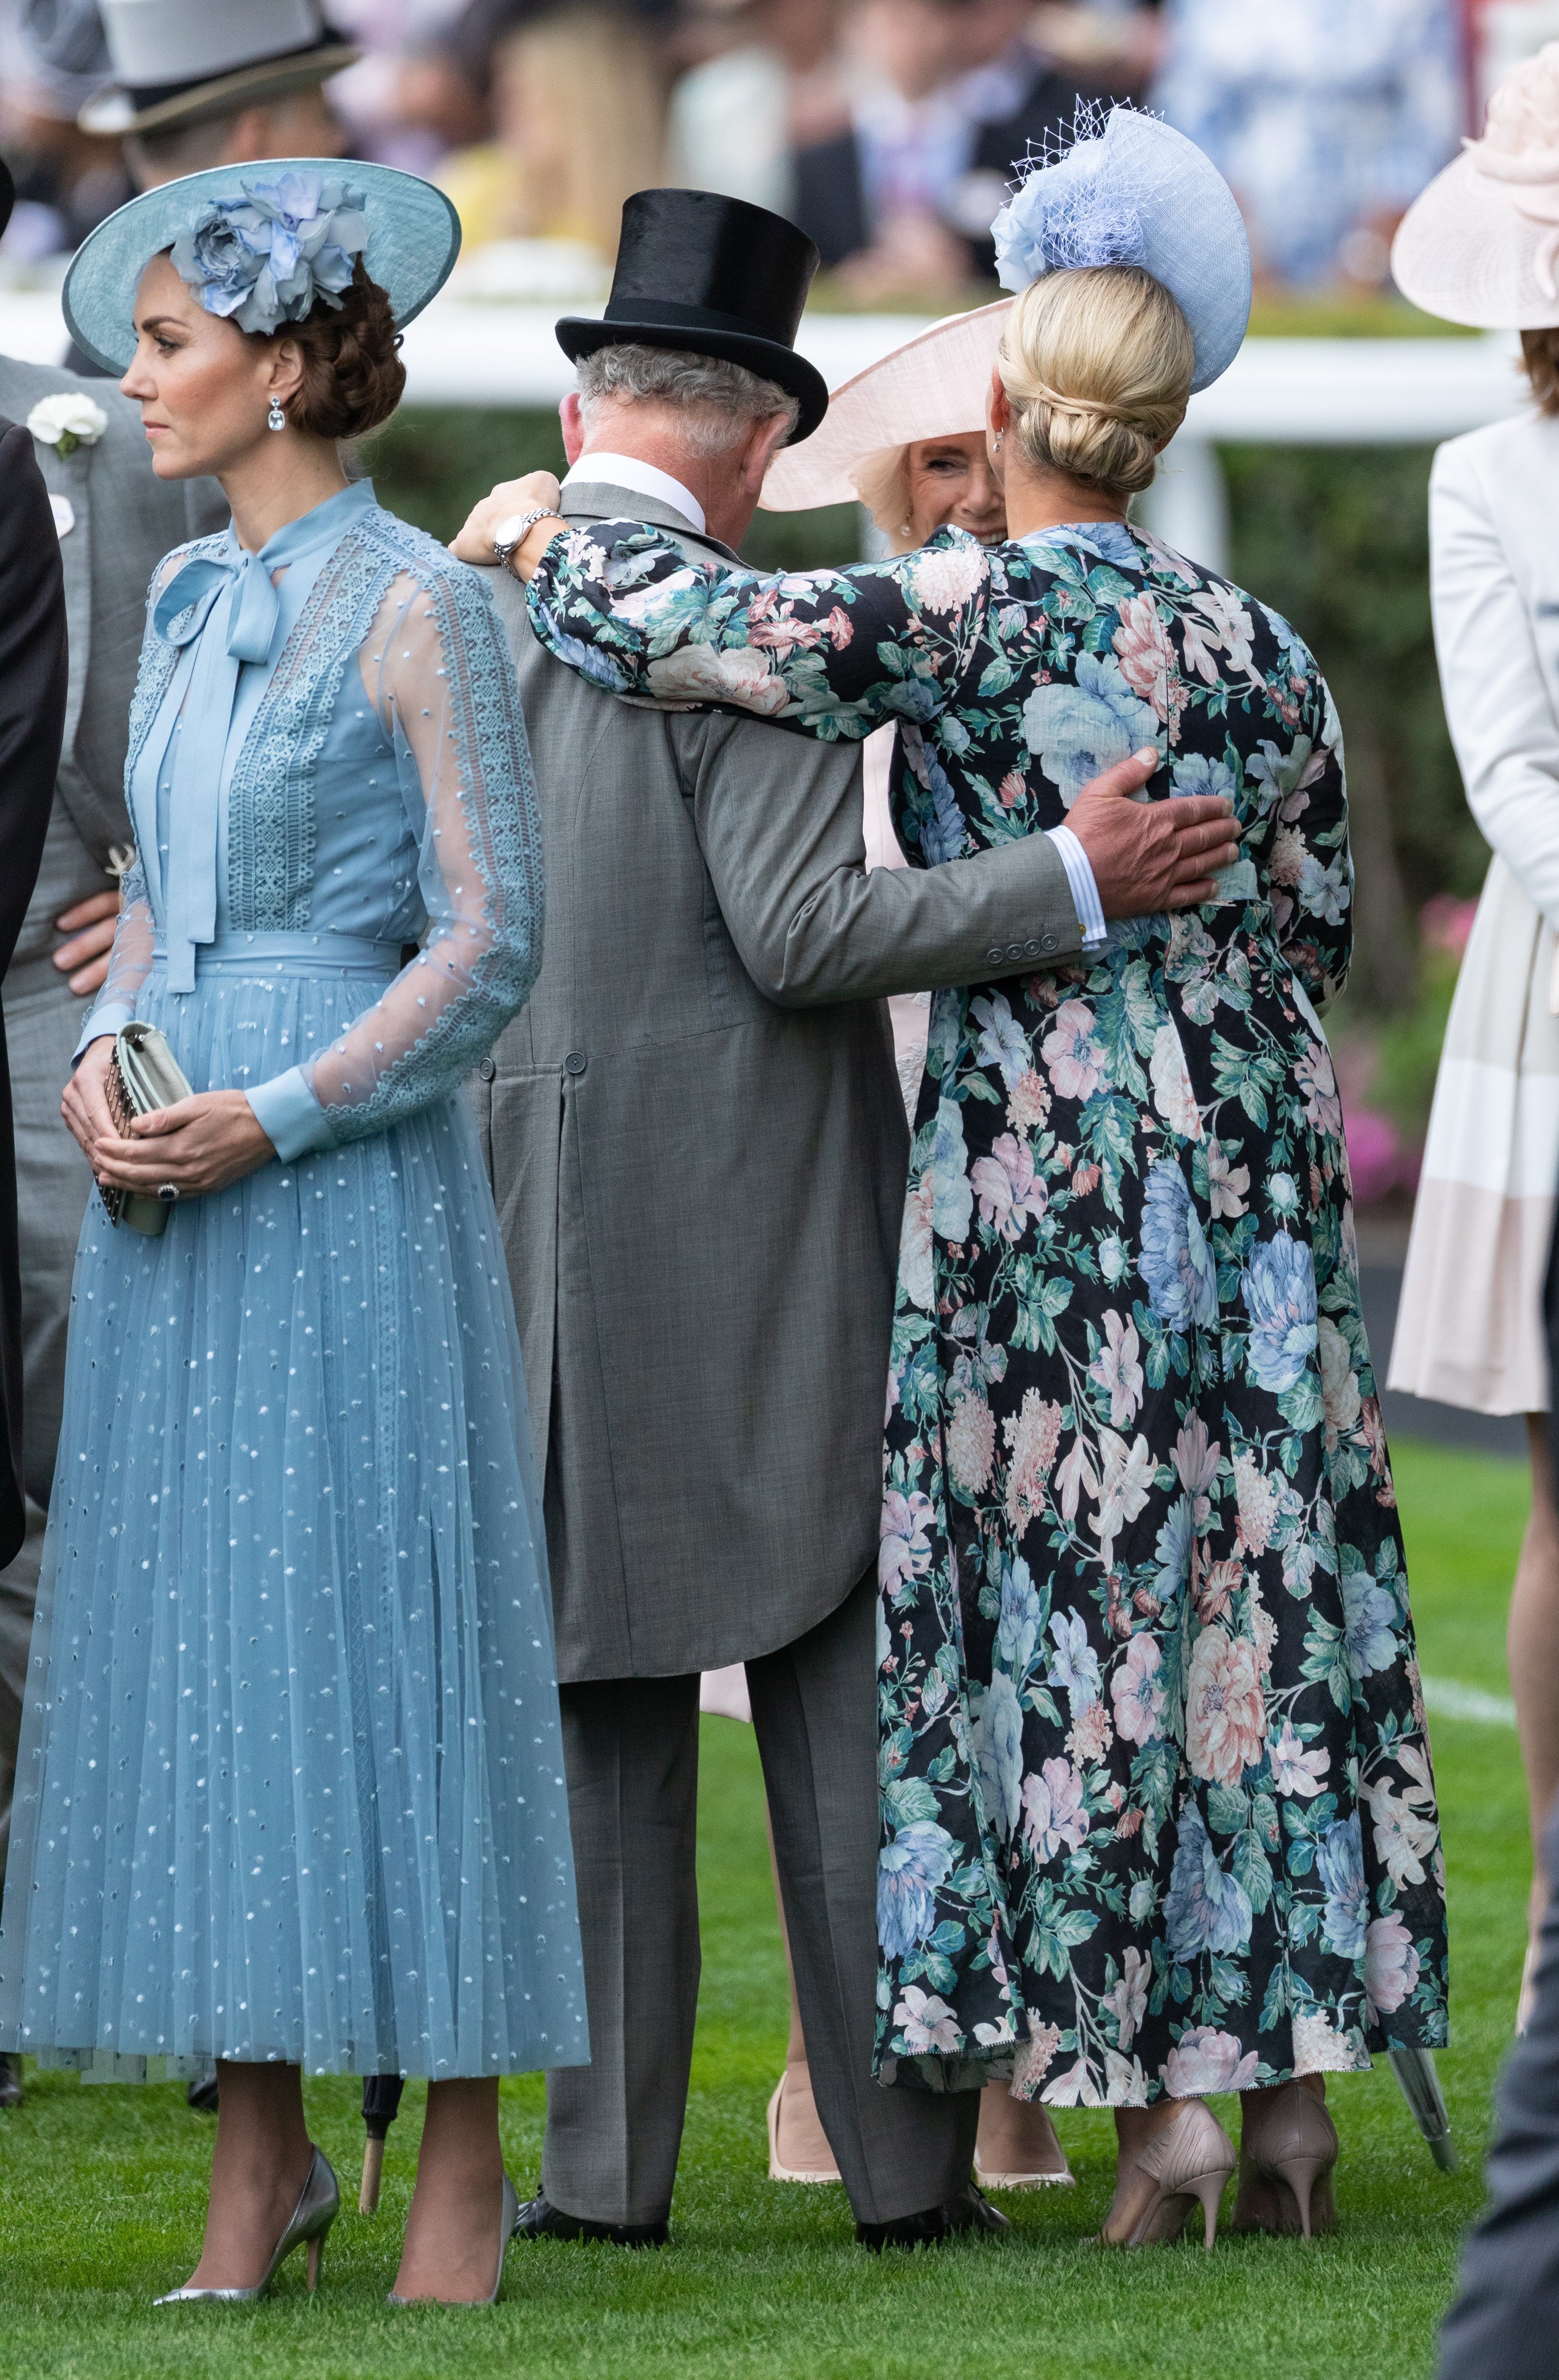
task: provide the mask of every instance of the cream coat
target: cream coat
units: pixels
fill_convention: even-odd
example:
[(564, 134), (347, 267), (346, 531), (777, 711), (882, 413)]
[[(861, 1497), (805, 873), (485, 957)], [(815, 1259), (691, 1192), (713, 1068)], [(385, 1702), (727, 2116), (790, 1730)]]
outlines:
[(1540, 1303), (1559, 1177), (1559, 1025), (1554, 926), (1559, 920), (1559, 421), (1527, 412), (1441, 446), (1431, 477), (1431, 592), (1436, 646), (1447, 720), (1472, 814), (1494, 852), (1457, 985), (1437, 1083), (1390, 1367), (1391, 1388), (1496, 1415), (1546, 1408), (1550, 1392)]

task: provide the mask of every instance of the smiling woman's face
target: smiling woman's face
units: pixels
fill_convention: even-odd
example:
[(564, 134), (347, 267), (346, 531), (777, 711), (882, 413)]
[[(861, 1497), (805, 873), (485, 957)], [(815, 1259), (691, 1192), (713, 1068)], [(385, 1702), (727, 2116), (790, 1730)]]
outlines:
[(949, 525), (968, 531), (988, 544), (998, 542), (1005, 536), (1005, 492), (991, 470), (983, 431), (911, 443), (907, 464), (913, 545), (923, 545), (938, 528)]
[(157, 477), (170, 480), (229, 470), (264, 439), (272, 391), (286, 398), (301, 375), (286, 365), (289, 344), (248, 335), (220, 317), (207, 313), (165, 253), (153, 258), (141, 274), (135, 306), (136, 354), (119, 386), (140, 405)]

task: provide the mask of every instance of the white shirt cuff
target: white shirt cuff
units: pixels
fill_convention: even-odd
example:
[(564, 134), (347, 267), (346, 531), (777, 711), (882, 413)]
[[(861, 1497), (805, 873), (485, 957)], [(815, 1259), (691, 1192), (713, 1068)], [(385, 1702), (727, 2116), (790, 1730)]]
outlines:
[(329, 1123), (302, 1069), (295, 1067), (247, 1092), (247, 1098), (260, 1123), (273, 1143), (278, 1158), (286, 1164), (333, 1145)]
[(1046, 831), (1060, 855), (1073, 899), (1085, 951), (1096, 948), (1106, 939), (1107, 929), (1093, 872), (1084, 847), (1071, 829), (1064, 825)]

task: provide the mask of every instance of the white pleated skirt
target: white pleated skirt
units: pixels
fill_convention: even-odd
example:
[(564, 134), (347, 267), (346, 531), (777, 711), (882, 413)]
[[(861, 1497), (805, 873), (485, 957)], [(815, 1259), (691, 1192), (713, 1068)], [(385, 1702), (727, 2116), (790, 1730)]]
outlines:
[(1389, 1388), (1491, 1415), (1545, 1411), (1551, 1398), (1541, 1305), (1559, 1181), (1559, 1014), (1555, 1014), (1555, 935), (1504, 862), (1492, 861), (1458, 979), (1436, 1085), (1388, 1372)]

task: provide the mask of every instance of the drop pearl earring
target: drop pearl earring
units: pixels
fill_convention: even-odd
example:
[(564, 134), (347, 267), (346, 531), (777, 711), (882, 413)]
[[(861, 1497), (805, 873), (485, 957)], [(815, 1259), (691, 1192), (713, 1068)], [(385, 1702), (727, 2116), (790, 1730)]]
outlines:
[(271, 401), (267, 416), (267, 427), (274, 432), (283, 431), (286, 426), (286, 417), (278, 400), (274, 396)]

